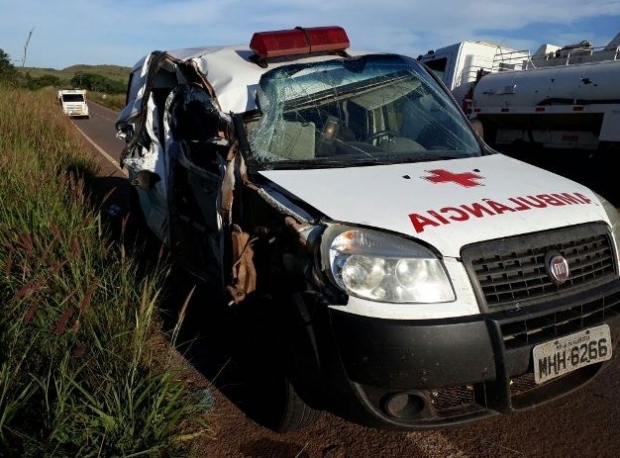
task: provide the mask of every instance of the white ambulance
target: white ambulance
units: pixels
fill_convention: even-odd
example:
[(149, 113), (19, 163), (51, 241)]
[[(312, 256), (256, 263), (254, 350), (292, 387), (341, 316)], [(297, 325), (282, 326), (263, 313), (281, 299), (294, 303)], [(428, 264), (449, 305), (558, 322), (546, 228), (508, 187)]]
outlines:
[(347, 34), (341, 27), (317, 27), (254, 33), (249, 46), (204, 47), (151, 53), (136, 63), (129, 83), (127, 104), (117, 119), (118, 136), (127, 140), (122, 158), (149, 228), (171, 249), (179, 263), (213, 292), (207, 308), (222, 303), (238, 316), (248, 313), (257, 338), (247, 346), (265, 366), (261, 375), (273, 430), (289, 430), (308, 425), (319, 411), (331, 411), (347, 419), (378, 428), (415, 429), (446, 427), (530, 408), (564, 395), (588, 383), (612, 358), (620, 330), (619, 221), (616, 209), (585, 186), (491, 150), (476, 134), (446, 87), (413, 58), (401, 55), (350, 51)]

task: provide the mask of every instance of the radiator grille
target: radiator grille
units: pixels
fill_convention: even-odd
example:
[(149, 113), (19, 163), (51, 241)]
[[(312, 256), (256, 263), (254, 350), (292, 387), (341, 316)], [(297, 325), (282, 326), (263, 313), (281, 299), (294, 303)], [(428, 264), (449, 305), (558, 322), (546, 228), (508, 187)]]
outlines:
[(506, 348), (515, 348), (527, 344), (535, 344), (549, 340), (561, 335), (569, 334), (585, 328), (599, 324), (604, 320), (620, 314), (620, 293), (615, 293), (608, 296), (600, 297), (573, 307), (539, 316), (526, 318), (501, 325), (503, 340)]
[[(492, 241), (466, 247), (461, 254), (472, 280), (478, 287), (479, 294), (489, 310), (511, 307), (518, 307), (537, 302), (550, 295), (571, 290), (583, 289), (596, 282), (615, 275), (615, 265), (611, 242), (605, 225), (596, 224), (571, 228)], [(546, 258), (552, 253), (558, 253), (568, 260), (570, 275), (567, 281), (561, 284), (555, 283), (547, 273)]]
[(438, 412), (442, 412), (448, 410), (460, 408), (474, 404), (474, 387), (471, 385), (458, 385), (460, 386), (446, 387), (439, 388), (431, 391), (431, 402), (433, 406)]

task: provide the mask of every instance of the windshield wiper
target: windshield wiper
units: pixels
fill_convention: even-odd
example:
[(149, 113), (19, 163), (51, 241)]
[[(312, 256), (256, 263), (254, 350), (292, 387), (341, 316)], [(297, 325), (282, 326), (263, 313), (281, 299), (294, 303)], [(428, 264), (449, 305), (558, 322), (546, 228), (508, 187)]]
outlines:
[(353, 167), (375, 165), (386, 165), (395, 163), (395, 161), (376, 158), (346, 158), (341, 159), (335, 158), (318, 158), (310, 160), (287, 160), (267, 162), (256, 161), (251, 163), (251, 166), (255, 166), (260, 169), (266, 170), (289, 169), (308, 169), (331, 168)]

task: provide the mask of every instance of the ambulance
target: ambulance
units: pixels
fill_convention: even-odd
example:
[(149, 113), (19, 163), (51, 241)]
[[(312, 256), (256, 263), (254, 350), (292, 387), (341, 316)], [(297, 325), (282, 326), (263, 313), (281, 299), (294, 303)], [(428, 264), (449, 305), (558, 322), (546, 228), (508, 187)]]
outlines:
[(474, 130), (447, 87), (418, 60), (404, 55), (352, 50), (346, 31), (337, 25), (253, 33), (249, 45), (203, 47), (151, 52), (136, 63), (131, 73), (126, 106), (116, 120), (117, 135), (126, 142), (122, 154), (137, 204), (149, 229), (170, 249), (180, 268), (212, 293), (204, 307), (222, 307), (239, 317), (248, 312), (256, 338), (246, 349), (255, 352), (257, 379), (263, 380), (264, 409), (271, 415), (267, 426), (280, 432), (308, 426), (326, 410), (356, 423), (382, 429), (414, 430), (455, 426), (537, 407), (553, 418), (554, 404), (542, 405), (582, 388), (613, 360), (620, 330), (619, 219), (617, 210), (605, 199), (578, 183), (492, 150)]

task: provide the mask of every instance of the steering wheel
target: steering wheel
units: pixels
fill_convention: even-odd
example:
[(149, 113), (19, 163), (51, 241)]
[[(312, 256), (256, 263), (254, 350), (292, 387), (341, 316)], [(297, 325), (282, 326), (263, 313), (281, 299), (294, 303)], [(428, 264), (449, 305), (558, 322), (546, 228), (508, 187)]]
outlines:
[(389, 130), (382, 130), (377, 132), (376, 132), (367, 137), (364, 141), (368, 143), (370, 143), (373, 141), (383, 137), (387, 137), (388, 139), (399, 136), (397, 132)]

